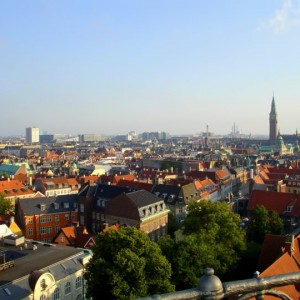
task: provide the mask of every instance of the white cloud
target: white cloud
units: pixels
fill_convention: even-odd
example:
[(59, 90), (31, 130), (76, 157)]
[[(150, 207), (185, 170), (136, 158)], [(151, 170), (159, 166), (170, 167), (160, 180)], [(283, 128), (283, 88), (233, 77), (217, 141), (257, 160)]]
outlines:
[(298, 0), (283, 0), (283, 2), (281, 8), (275, 11), (274, 15), (265, 23), (263, 27), (267, 27), (268, 28), (275, 34), (277, 34), (285, 32), (292, 28), (300, 25), (300, 1)]

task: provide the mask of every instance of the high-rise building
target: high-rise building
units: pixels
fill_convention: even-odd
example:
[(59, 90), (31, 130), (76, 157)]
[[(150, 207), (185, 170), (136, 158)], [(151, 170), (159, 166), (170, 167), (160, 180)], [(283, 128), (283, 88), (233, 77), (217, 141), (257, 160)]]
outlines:
[(35, 127), (28, 127), (30, 128), (26, 128), (26, 142), (31, 144), (34, 143), (39, 143), (39, 132), (40, 134), (39, 128)]
[(274, 96), (273, 97), (271, 107), (271, 111), (269, 115), (269, 120), (270, 128), (269, 139), (270, 145), (275, 145), (276, 143), (277, 138), (278, 134), (278, 117), (277, 115), (275, 103)]

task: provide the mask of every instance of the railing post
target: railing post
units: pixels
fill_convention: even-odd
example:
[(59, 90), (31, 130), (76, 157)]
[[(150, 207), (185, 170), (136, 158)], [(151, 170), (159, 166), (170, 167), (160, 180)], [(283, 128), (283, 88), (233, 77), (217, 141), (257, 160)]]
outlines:
[(214, 270), (211, 268), (206, 268), (204, 272), (204, 275), (200, 278), (198, 288), (200, 290), (201, 294), (201, 299), (210, 300), (216, 300), (223, 299), (224, 295), (223, 289), (223, 285), (220, 279), (215, 275), (214, 274)]

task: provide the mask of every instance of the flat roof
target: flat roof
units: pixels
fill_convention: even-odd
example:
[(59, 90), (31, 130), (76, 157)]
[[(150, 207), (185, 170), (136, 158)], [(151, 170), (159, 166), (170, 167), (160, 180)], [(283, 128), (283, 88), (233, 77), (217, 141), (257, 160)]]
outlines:
[[(52, 265), (71, 257), (82, 254), (84, 250), (70, 247), (56, 245), (54, 244), (33, 242), (31, 241), (26, 241), (27, 245), (27, 249), (24, 245), (16, 246), (6, 245), (0, 244), (0, 251), (6, 253), (6, 261), (10, 260), (14, 260), (14, 267), (9, 268), (0, 272), (0, 287), (20, 278), (28, 275), (33, 271), (48, 268)], [(33, 250), (33, 245), (36, 245), (36, 250)]]

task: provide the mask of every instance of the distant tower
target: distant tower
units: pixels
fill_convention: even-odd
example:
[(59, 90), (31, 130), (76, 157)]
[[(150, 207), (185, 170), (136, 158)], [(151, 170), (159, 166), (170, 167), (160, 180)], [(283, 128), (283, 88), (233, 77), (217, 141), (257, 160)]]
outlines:
[(206, 125), (206, 129), (205, 140), (205, 146), (208, 147), (209, 145), (209, 127), (210, 126)]
[(278, 120), (275, 103), (274, 96), (273, 96), (271, 108), (271, 111), (269, 115), (270, 129), (269, 139), (270, 145), (275, 145), (276, 143), (277, 138), (278, 134)]
[(26, 143), (32, 144), (33, 143), (39, 143), (39, 128), (35, 127), (28, 127), (30, 128), (26, 128)]

